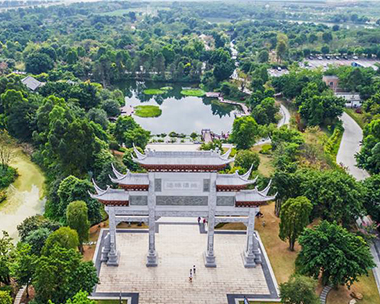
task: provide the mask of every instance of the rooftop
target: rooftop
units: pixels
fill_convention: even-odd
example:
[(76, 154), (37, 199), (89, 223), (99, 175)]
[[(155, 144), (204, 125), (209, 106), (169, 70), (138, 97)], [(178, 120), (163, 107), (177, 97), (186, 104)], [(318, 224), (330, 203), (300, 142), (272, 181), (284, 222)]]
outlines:
[(31, 76), (27, 76), (20, 81), (31, 90), (34, 91), (38, 88), (44, 85), (45, 83), (39, 81), (33, 77)]

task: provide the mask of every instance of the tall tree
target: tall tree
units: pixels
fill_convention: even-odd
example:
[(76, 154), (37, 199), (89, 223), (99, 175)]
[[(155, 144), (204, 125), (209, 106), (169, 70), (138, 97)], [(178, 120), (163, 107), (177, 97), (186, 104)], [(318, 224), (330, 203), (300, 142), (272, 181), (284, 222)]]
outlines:
[(235, 160), (235, 166), (243, 168), (246, 171), (248, 171), (252, 165), (252, 170), (256, 171), (258, 168), (260, 163), (260, 159), (257, 153), (249, 150), (239, 150), (237, 154)]
[(34, 262), (36, 258), (31, 251), (31, 245), (19, 242), (17, 246), (17, 249), (14, 263), (12, 265), (11, 269), (12, 275), (15, 279), (19, 286), (23, 286), (26, 285), (26, 292), (28, 298), (29, 296), (29, 284), (34, 272)]
[(89, 234), (89, 230), (90, 224), (88, 220), (88, 209), (86, 203), (82, 201), (74, 201), (69, 204), (67, 208), (66, 213), (67, 223), (69, 227), (77, 231), (79, 239), (79, 249), (82, 254), (83, 252), (83, 242), (88, 240)]
[(289, 249), (294, 252), (294, 246), (296, 241), (301, 234), (305, 228), (310, 222), (310, 216), (313, 206), (309, 200), (305, 196), (300, 196), (300, 197), (288, 199), (281, 207), (280, 216), (281, 221), (279, 225), (280, 227), (279, 237), (284, 241), (287, 239), (289, 242)]
[(4, 284), (9, 285), (11, 282), (11, 266), (14, 260), (15, 256), (15, 248), (11, 238), (10, 238), (8, 233), (5, 231), (3, 231), (3, 235), (1, 239), (0, 240), (0, 282)]
[(231, 136), (232, 140), (236, 145), (238, 149), (247, 149), (251, 147), (255, 142), (259, 135), (259, 127), (256, 121), (250, 116), (244, 116), (235, 119), (233, 125)]
[(82, 257), (79, 253), (72, 249), (67, 249), (56, 247), (53, 248), (48, 256), (41, 256), (36, 262), (36, 270), (33, 279), (33, 283), (36, 293), (36, 300), (40, 303), (46, 303), (50, 300), (54, 303), (64, 303), (80, 291), (91, 293), (93, 288), (98, 281), (96, 270), (92, 262), (81, 262)]
[(368, 271), (375, 266), (369, 247), (363, 238), (348, 231), (335, 223), (331, 223), (323, 221), (313, 229), (306, 228), (304, 232), (299, 238), (299, 243), (302, 247), (296, 261), (296, 269), (302, 274), (314, 277), (316, 280), (321, 275), (323, 285), (331, 284), (335, 286), (342, 285), (347, 285), (349, 288), (362, 275), (368, 275)]
[(68, 227), (62, 227), (57, 230), (49, 235), (42, 250), (42, 254), (46, 256), (49, 255), (56, 246), (67, 249), (72, 249), (76, 248), (79, 244), (79, 242), (78, 235), (76, 231)]

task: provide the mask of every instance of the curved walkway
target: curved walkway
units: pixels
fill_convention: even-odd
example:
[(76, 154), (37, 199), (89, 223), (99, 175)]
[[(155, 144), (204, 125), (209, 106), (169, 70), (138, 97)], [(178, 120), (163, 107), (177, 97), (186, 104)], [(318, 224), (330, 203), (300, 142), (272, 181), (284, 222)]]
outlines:
[(365, 170), (356, 167), (356, 163), (355, 154), (359, 152), (361, 143), (363, 136), (362, 130), (358, 124), (346, 113), (344, 112), (341, 118), (343, 123), (344, 131), (342, 139), (337, 156), (336, 160), (338, 164), (343, 164), (343, 166), (347, 167), (348, 171), (352, 176), (358, 180), (362, 180), (370, 176)]
[[(358, 124), (346, 113), (343, 113), (341, 119), (343, 123), (344, 131), (342, 139), (337, 156), (336, 160), (338, 164), (341, 164), (348, 169), (348, 171), (352, 176), (358, 180), (362, 180), (370, 176), (365, 170), (356, 167), (356, 163), (355, 154), (359, 152), (361, 143), (363, 136), (362, 130)], [(376, 266), (373, 271), (379, 294), (380, 294), (380, 241), (378, 237), (371, 245), (371, 252), (375, 262)]]

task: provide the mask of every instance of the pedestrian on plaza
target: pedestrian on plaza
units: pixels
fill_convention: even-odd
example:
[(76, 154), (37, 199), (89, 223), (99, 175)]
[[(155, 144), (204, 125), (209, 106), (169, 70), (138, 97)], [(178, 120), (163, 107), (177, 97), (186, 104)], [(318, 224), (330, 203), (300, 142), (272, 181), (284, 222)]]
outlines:
[(204, 217), (203, 222), (204, 225), (206, 223), (206, 219)]
[(201, 217), (198, 217), (198, 223), (199, 225), (201, 221)]
[(194, 276), (196, 273), (196, 268), (194, 264), (193, 266), (193, 270)]
[(189, 277), (189, 282), (192, 283), (193, 276), (191, 271)]

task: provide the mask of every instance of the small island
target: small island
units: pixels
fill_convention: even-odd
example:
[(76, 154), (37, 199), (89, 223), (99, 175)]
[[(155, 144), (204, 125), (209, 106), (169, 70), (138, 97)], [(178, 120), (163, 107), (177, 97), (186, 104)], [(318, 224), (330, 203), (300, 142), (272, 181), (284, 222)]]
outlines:
[(161, 95), (165, 93), (166, 93), (166, 91), (161, 89), (146, 89), (142, 92), (144, 92), (144, 94), (149, 95)]
[(158, 117), (162, 114), (162, 110), (157, 106), (153, 105), (141, 105), (135, 107), (135, 115), (139, 116), (140, 117)]
[(204, 91), (201, 89), (185, 89), (181, 91), (181, 94), (186, 96), (190, 96), (201, 97), (205, 95), (205, 91)]

